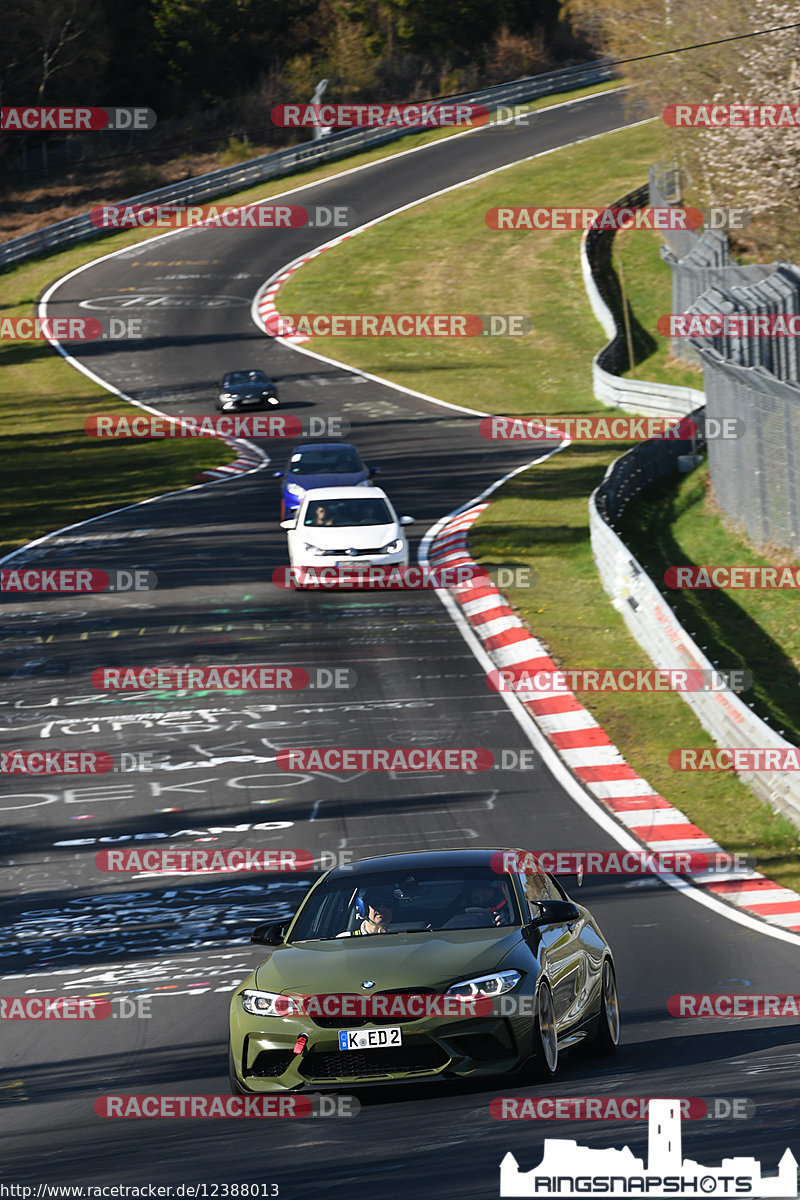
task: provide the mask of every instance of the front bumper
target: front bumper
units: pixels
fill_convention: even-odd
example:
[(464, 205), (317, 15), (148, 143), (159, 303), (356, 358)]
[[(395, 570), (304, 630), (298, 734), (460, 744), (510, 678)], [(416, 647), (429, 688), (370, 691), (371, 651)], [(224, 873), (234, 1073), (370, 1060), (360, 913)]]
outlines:
[[(268, 1024), (254, 1018), (233, 1023), (231, 1042), (236, 1080), (241, 1090), (254, 1093), (293, 1091), (304, 1088), (352, 1087), (357, 1085), (490, 1076), (516, 1070), (532, 1053), (531, 1023), (523, 1019), (493, 1017), (399, 1022), (404, 1038), (401, 1047), (342, 1051), (338, 1044), (338, 1029), (349, 1026), (346, 1017), (334, 1028), (321, 1028), (313, 1022), (290, 1018), (271, 1019)], [(300, 1055), (292, 1052), (299, 1036), (305, 1035), (310, 1039)]]
[(274, 396), (270, 398), (258, 397), (238, 397), (234, 399), (223, 399), (220, 397), (218, 403), (222, 411), (230, 412), (261, 408), (267, 409), (277, 407), (279, 404), (278, 398)]

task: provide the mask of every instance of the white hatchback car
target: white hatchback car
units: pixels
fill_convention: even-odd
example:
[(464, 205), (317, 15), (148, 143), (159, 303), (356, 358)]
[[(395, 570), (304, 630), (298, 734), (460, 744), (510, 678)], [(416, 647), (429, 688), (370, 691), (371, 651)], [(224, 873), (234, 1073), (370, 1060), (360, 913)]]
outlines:
[(287, 530), (290, 562), (293, 568), (354, 567), (408, 565), (409, 553), (407, 541), (400, 527), (414, 522), (411, 516), (398, 517), (385, 492), (377, 487), (354, 486), (317, 488), (306, 492), (296, 516), (281, 522), (281, 527)]

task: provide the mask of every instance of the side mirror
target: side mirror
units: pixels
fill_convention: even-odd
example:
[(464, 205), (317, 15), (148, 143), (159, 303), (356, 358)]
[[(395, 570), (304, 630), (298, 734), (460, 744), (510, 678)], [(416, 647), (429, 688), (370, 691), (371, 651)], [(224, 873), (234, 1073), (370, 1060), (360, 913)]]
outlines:
[(297, 522), (296, 518), (292, 518), (280, 522), (280, 526), (282, 529), (289, 530), (296, 528)]
[(415, 522), (415, 520), (413, 517), (405, 515), (400, 518), (400, 525), (406, 526)]
[(284, 474), (284, 472), (280, 470), (278, 471), (273, 471), (273, 474), (272, 472), (274, 478), (282, 478)]
[(580, 914), (576, 905), (571, 901), (546, 899), (536, 902), (539, 909), (539, 916), (532, 919), (532, 925), (563, 924), (571, 924), (577, 922), (580, 918)]
[(252, 943), (270, 946), (278, 946), (283, 944), (285, 935), (289, 922), (282, 922), (280, 923), (266, 924), (256, 927), (252, 932), (250, 940)]

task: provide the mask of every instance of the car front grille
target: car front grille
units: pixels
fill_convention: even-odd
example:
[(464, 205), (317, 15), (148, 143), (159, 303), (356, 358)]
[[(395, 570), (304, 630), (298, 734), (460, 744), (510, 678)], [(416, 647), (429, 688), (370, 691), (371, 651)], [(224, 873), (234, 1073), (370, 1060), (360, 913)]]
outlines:
[[(362, 1018), (345, 1016), (331, 1017), (312, 1015), (311, 1018), (317, 1026), (328, 1029), (357, 1028), (365, 1026), (400, 1025), (408, 1021), (418, 1021), (419, 1017), (400, 1016), (395, 1015), (376, 1015)], [(374, 993), (370, 993), (370, 998), (375, 998), (379, 996), (390, 996), (398, 994), (408, 996), (430, 995), (435, 993), (434, 988), (417, 988), (413, 989), (405, 988)]]
[(336, 556), (356, 563), (360, 557), (383, 554), (384, 550), (383, 547), (361, 548), (357, 548), (357, 555), (349, 555), (347, 550), (352, 547), (344, 547), (346, 548), (326, 550), (323, 556), (330, 557)]
[(302, 1061), (300, 1072), (307, 1080), (322, 1081), (340, 1078), (373, 1078), (395, 1074), (433, 1072), (447, 1064), (449, 1057), (439, 1045), (427, 1039), (416, 1039), (399, 1047), (381, 1048), (363, 1051), (317, 1051), (307, 1054)]

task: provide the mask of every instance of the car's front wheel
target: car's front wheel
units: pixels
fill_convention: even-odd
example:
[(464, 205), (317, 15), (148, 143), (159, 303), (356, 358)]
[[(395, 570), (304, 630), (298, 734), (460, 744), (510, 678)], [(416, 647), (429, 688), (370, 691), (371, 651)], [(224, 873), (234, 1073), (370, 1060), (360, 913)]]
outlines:
[(592, 1044), (592, 1052), (597, 1055), (608, 1055), (614, 1053), (618, 1047), (620, 1035), (620, 1018), (614, 967), (608, 958), (603, 963), (600, 1016), (597, 1035)]
[(534, 1056), (531, 1066), (531, 1074), (534, 1079), (541, 1080), (552, 1079), (556, 1074), (558, 1063), (558, 1047), (555, 1010), (551, 991), (547, 982), (542, 979), (537, 996), (536, 1015), (534, 1020), (533, 1041)]

